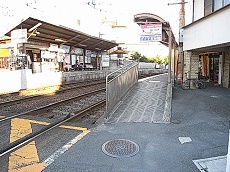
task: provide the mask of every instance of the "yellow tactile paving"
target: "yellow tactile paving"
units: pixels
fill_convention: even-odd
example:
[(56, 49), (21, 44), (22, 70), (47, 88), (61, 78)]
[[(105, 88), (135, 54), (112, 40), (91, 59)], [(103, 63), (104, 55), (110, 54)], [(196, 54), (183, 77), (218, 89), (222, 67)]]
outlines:
[(39, 172), (43, 170), (45, 165), (40, 163), (39, 158), (37, 153), (37, 149), (35, 143), (35, 141), (33, 141), (28, 144), (10, 154), (9, 161), (8, 172), (24, 172), (28, 171)]
[[(25, 172), (29, 171), (38, 172), (42, 171), (48, 164), (44, 163), (40, 163), (35, 142), (34, 140), (26, 145), (19, 149), (11, 153), (9, 157), (9, 161), (8, 172)], [(11, 143), (33, 132), (32, 131), (31, 123), (34, 123), (42, 125), (48, 125), (51, 123), (32, 120), (30, 120), (18, 118), (11, 119), (11, 123), (10, 142)], [(68, 144), (64, 146), (65, 150), (67, 150), (71, 147), (78, 141), (91, 131), (86, 128), (71, 126), (61, 125), (60, 128), (61, 128), (84, 131), (80, 135), (76, 136), (76, 138)], [(0, 118), (3, 117), (4, 116), (0, 116)]]
[[(63, 128), (70, 129), (83, 131), (88, 130), (87, 128), (79, 127), (71, 126), (61, 125), (58, 127)], [(51, 123), (39, 121), (33, 120), (27, 120), (30, 121), (32, 123), (43, 125), (48, 125)]]
[(10, 143), (11, 143), (33, 132), (32, 131), (32, 130), (30, 121), (25, 119), (15, 118), (13, 119), (11, 119), (11, 126), (10, 139)]

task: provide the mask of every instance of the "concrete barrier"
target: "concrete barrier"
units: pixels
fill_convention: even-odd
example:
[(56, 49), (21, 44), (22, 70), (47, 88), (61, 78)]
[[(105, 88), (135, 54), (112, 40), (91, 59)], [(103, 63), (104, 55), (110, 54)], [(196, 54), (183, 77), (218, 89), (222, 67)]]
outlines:
[(52, 71), (40, 73), (32, 73), (32, 69), (21, 69), (23, 70), (18, 70), (12, 71), (8, 70), (0, 71), (1, 84), (0, 85), (0, 94), (15, 92), (22, 90), (29, 89), (36, 89), (51, 86), (61, 85), (62, 84), (74, 82), (87, 80), (94, 79), (105, 79), (106, 75), (112, 71), (84, 71), (78, 72), (80, 71), (72, 72), (54, 72)]
[[(62, 84), (80, 81), (83, 81), (93, 79), (105, 79), (108, 74), (114, 71), (115, 70), (109, 70), (87, 71), (83, 71), (63, 72), (65, 73), (59, 72), (50, 71), (39, 73), (32, 73), (32, 69), (24, 69), (20, 70), (16, 70), (12, 71), (8, 70), (0, 70), (0, 94), (15, 92), (22, 90), (26, 90), (42, 88), (50, 86), (57, 86)], [(151, 75), (165, 73), (168, 71), (161, 69), (138, 69), (138, 74), (141, 75)]]

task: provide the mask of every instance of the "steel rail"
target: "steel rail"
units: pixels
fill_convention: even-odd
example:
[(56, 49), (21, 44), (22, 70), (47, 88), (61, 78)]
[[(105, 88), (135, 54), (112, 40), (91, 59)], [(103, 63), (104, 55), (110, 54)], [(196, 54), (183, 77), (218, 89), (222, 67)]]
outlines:
[(27, 143), (31, 142), (31, 141), (45, 133), (63, 124), (64, 123), (69, 121), (77, 117), (82, 116), (82, 114), (106, 103), (105, 99), (103, 100), (102, 100), (81, 110), (81, 111), (71, 116), (70, 115), (54, 123), (52, 123), (46, 127), (42, 129), (41, 130), (31, 134), (27, 135), (27, 136), (20, 139), (10, 144), (6, 147), (0, 150), (0, 157), (1, 157), (15, 150), (16, 149), (21, 147)]
[(91, 94), (93, 94), (101, 91), (105, 91), (105, 88), (101, 88), (103, 89), (100, 89), (93, 91), (78, 95), (78, 96), (73, 97), (69, 98), (53, 103), (51, 103), (47, 105), (36, 108), (28, 111), (24, 112), (8, 117), (7, 117), (0, 119), (0, 123), (1, 122), (12, 119), (16, 117), (17, 117), (31, 113), (41, 110), (43, 110), (47, 108), (49, 108), (53, 106), (56, 106), (61, 103), (65, 103), (69, 101), (73, 101), (72, 100), (87, 96)]
[[(16, 100), (11, 100), (3, 102), (0, 103), (0, 106), (7, 106), (9, 104), (16, 103), (20, 101), (25, 100), (31, 99), (43, 96), (49, 94), (47, 93), (48, 94), (36, 95), (30, 96), (26, 96), (22, 98), (14, 99)], [(71, 89), (79, 88), (83, 87), (88, 86), (99, 84), (101, 84), (104, 82), (101, 82), (97, 83), (91, 83), (83, 85), (81, 85), (70, 87), (67, 86), (66, 88), (62, 89), (56, 91), (56, 93), (60, 93), (66, 91), (73, 90)]]

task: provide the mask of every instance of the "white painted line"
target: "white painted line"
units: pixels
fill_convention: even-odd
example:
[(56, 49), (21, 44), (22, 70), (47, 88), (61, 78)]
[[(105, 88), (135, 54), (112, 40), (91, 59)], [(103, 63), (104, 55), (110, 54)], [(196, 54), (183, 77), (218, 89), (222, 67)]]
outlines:
[(156, 83), (157, 82), (158, 83), (162, 81), (149, 81), (147, 82), (152, 82)]
[(205, 170), (209, 172), (224, 172), (226, 171), (227, 157), (225, 156), (217, 156), (219, 157), (215, 157), (203, 159), (193, 160), (194, 163), (201, 172), (205, 172), (203, 171)]
[(149, 79), (154, 78), (156, 78), (160, 76), (166, 75), (168, 73), (164, 73), (162, 74), (156, 75), (145, 78), (139, 79), (138, 82), (142, 82)]
[(71, 140), (65, 145), (61, 148), (59, 149), (55, 152), (49, 157), (45, 160), (43, 162), (45, 165), (45, 167), (49, 166), (51, 164), (59, 157), (64, 153), (75, 144), (80, 140), (87, 134), (91, 131), (88, 130), (86, 131), (85, 131), (80, 134), (73, 139)]
[(214, 96), (209, 96), (213, 98), (218, 98), (218, 96), (212, 95)]
[(193, 140), (189, 137), (180, 137), (178, 138), (181, 143), (182, 144), (187, 143), (192, 141)]

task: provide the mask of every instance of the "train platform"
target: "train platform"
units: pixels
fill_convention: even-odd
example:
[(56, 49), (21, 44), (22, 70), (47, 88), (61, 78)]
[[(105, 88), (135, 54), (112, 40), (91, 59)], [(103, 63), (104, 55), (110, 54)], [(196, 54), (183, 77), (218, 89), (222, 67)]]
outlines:
[[(139, 81), (128, 93), (120, 103), (107, 117), (98, 121), (95, 128), (90, 129), (88, 133), (81, 134), (68, 144), (45, 160), (46, 168), (42, 171), (47, 172), (59, 171), (90, 172), (193, 172), (197, 172), (206, 170), (218, 172), (226, 168), (226, 156), (228, 148), (229, 126), (229, 114), (230, 108), (229, 104), (230, 90), (228, 89), (208, 84), (206, 89), (190, 90), (183, 90), (177, 85), (173, 86), (167, 83), (167, 73)], [(213, 166), (208, 168), (208, 163), (204, 163), (206, 158)], [(219, 160), (218, 162), (213, 160)]]

